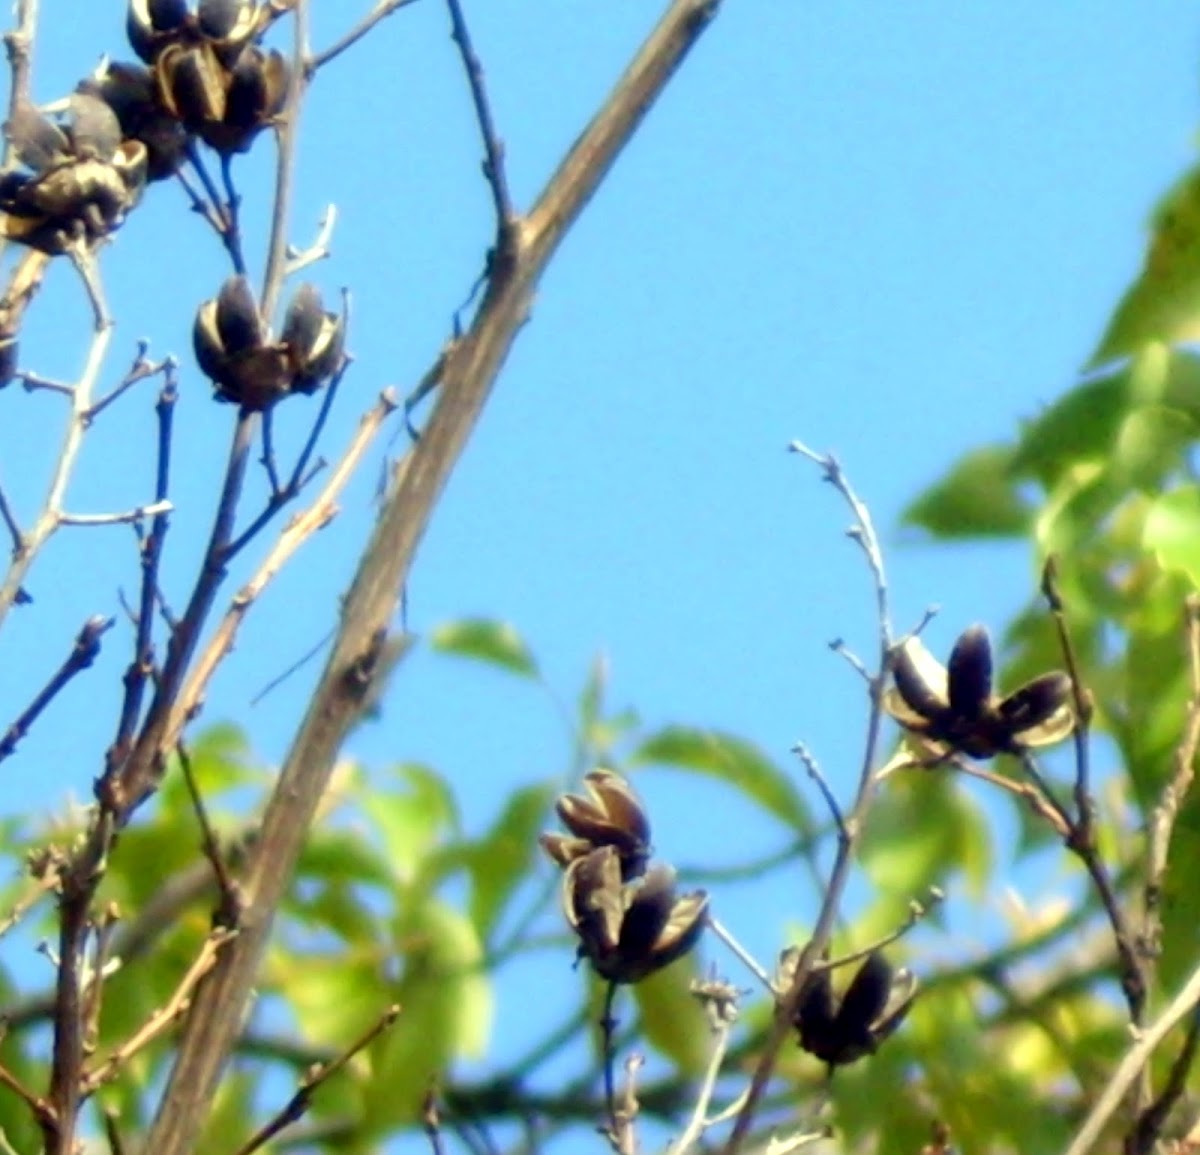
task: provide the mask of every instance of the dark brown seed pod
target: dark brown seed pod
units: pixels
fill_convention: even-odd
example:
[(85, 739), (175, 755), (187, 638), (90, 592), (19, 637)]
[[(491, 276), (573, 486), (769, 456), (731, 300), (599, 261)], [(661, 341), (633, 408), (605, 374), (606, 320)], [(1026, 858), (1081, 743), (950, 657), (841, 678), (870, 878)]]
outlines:
[(847, 1036), (869, 1038), (870, 1027), (881, 1015), (888, 1001), (893, 979), (893, 971), (880, 950), (875, 950), (867, 956), (844, 993), (838, 1013), (838, 1020)]
[(650, 825), (644, 810), (626, 780), (612, 770), (602, 768), (589, 772), (584, 779), (585, 795), (564, 795), (556, 802), (556, 812), (571, 834), (594, 846), (613, 846), (619, 855), (623, 877), (627, 880), (643, 872), (650, 853)]
[(18, 160), (36, 173), (45, 172), (68, 161), (72, 155), (71, 142), (63, 130), (28, 104), (17, 108), (4, 124), (5, 133), (13, 148)]
[(966, 720), (980, 717), (988, 704), (992, 690), (992, 661), (990, 640), (984, 626), (976, 624), (970, 627), (959, 636), (951, 653), (948, 665), (948, 693), (950, 710), (960, 718)]
[(899, 646), (893, 656), (893, 676), (896, 690), (903, 703), (916, 717), (915, 721), (927, 721), (939, 717), (948, 707), (944, 687), (933, 683), (919, 660), (924, 648), (919, 639), (912, 638)]
[(157, 32), (172, 32), (182, 27), (188, 16), (187, 0), (147, 0), (146, 7), (150, 27)]
[(1020, 687), (999, 703), (999, 714), (1013, 730), (1016, 740), (1022, 745), (1033, 747), (1048, 745), (1065, 738), (1074, 727), (1073, 690), (1069, 676), (1061, 671), (1055, 671), (1038, 677)]
[(217, 300), (214, 298), (202, 303), (195, 318), (193, 329), (193, 347), (197, 362), (202, 372), (212, 380), (216, 381), (224, 377), (227, 371), (227, 359), (217, 327)]
[(162, 54), (155, 72), (163, 105), (190, 130), (198, 131), (206, 125), (222, 121), (226, 107), (226, 92), (223, 73), (211, 50), (205, 45), (172, 44)]
[(239, 0), (200, 0), (197, 9), (197, 24), (201, 32), (207, 37), (220, 40), (229, 37), (237, 26), (245, 5)]
[(114, 111), (105, 101), (94, 95), (76, 92), (68, 100), (68, 131), (73, 153), (77, 158), (85, 160), (93, 159), (109, 162), (114, 158), (122, 140), (121, 125)]
[(264, 337), (263, 326), (256, 301), (246, 278), (236, 274), (225, 281), (216, 300), (216, 328), (224, 353), (231, 358), (262, 345)]

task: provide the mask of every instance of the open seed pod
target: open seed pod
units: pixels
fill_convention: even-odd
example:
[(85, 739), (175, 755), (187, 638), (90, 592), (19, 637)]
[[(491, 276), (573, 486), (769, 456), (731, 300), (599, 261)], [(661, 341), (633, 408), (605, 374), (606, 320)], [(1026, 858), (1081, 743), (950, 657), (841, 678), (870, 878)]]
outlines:
[(105, 102), (88, 93), (75, 93), (68, 102), (66, 123), (59, 126), (28, 105), (16, 111), (5, 127), (17, 158), (29, 171), (14, 169), (0, 174), (0, 207), (4, 212), (0, 227), (4, 235), (50, 253), (62, 252), (72, 241), (92, 242), (116, 230), (141, 196), (147, 176), (147, 148), (138, 140), (123, 140), (117, 116)]
[(635, 983), (684, 956), (695, 946), (704, 929), (708, 904), (707, 895), (701, 890), (677, 898), (674, 886), (674, 870), (662, 864), (654, 866), (643, 877), (622, 884), (620, 860), (614, 847), (606, 845), (572, 861), (563, 875), (563, 907), (568, 923), (579, 938), (578, 957), (587, 958), (598, 975), (613, 983)]
[(217, 47), (209, 40), (170, 43), (158, 56), (154, 71), (161, 106), (218, 152), (227, 155), (248, 150), (258, 132), (272, 122), (285, 106), (290, 82), (290, 69), (279, 51), (265, 51), (256, 45), (246, 45), (226, 63)]
[(147, 181), (161, 180), (174, 174), (184, 159), (188, 136), (180, 121), (160, 106), (156, 90), (154, 74), (140, 65), (117, 62), (105, 62), (94, 74), (80, 83), (77, 91), (101, 98), (117, 116), (122, 138), (140, 140), (147, 149)]
[(271, 19), (271, 9), (248, 0), (201, 0), (193, 14), (184, 0), (130, 0), (126, 22), (127, 36), (135, 52), (145, 63), (153, 65), (164, 50), (171, 44), (206, 42), (212, 45), (223, 58), (236, 56), (238, 51), (263, 31)]
[(323, 311), (319, 294), (309, 285), (301, 285), (289, 306), (281, 338), (275, 339), (267, 328), (245, 276), (227, 278), (216, 298), (204, 302), (198, 310), (193, 329), (193, 343), (198, 365), (215, 384), (217, 398), (253, 409), (264, 410), (292, 392), (312, 393), (339, 365), (342, 357), (343, 319)]
[(849, 1064), (875, 1051), (901, 1024), (911, 1008), (917, 991), (916, 977), (906, 970), (894, 973), (881, 952), (877, 950), (868, 955), (839, 1000), (834, 998), (830, 969), (822, 968), (811, 975), (801, 996), (794, 1021), (802, 1048), (832, 1067)]
[(947, 668), (940, 665), (918, 638), (908, 638), (894, 650), (892, 660), (894, 687), (885, 694), (884, 707), (902, 726), (948, 753), (961, 752), (975, 758), (989, 758), (999, 753), (1013, 753), (1054, 744), (1068, 737), (1075, 725), (1070, 678), (1059, 670), (1042, 675), (1003, 697), (993, 689), (991, 645), (985, 628), (976, 624), (964, 632), (955, 643)]
[(622, 878), (626, 881), (643, 873), (650, 853), (650, 825), (646, 813), (626, 780), (612, 770), (601, 768), (589, 772), (584, 779), (585, 795), (564, 794), (556, 801), (556, 812), (571, 836), (548, 833), (539, 836), (542, 847), (554, 861), (563, 866), (601, 846), (613, 846), (620, 861)]

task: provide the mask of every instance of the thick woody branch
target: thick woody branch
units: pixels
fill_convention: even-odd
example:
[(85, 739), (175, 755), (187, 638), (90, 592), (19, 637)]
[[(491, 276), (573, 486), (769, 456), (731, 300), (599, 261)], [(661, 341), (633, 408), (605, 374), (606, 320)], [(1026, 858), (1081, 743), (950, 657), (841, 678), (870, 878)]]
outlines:
[(183, 1155), (191, 1151), (233, 1046), (278, 906), (285, 893), (344, 737), (369, 700), (399, 596), (435, 505), (479, 417), (516, 336), (527, 318), (536, 287), (557, 248), (650, 108), (718, 10), (718, 0), (674, 0), (606, 101), (555, 173), (528, 218), (517, 222), (513, 259), (492, 277), (472, 326), (446, 354), (440, 394), (422, 439), (396, 467), (389, 496), (344, 602), (340, 629), (317, 689), (286, 758), (244, 878), (247, 903), (240, 936), (229, 945), (199, 991), (185, 1027), (163, 1099), (145, 1146), (156, 1155)]

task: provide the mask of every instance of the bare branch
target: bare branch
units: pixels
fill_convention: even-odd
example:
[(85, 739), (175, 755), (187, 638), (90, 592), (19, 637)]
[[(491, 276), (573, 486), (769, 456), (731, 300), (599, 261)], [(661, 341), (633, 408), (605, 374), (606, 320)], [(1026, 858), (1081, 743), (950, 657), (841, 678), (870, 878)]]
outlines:
[(113, 619), (97, 615), (88, 619), (76, 636), (71, 652), (30, 704), (10, 726), (0, 739), (0, 762), (10, 756), (41, 713), (77, 674), (90, 667), (99, 653), (102, 635), (113, 625)]
[(30, 567), (41, 549), (61, 524), (62, 508), (67, 487), (74, 470), (87, 426), (92, 393), (107, 354), (113, 326), (106, 311), (92, 253), (85, 251), (75, 254), (75, 264), (93, 307), (95, 326), (83, 372), (71, 392), (71, 411), (42, 509), (31, 528), (24, 534), (22, 550), (15, 555), (0, 588), (0, 624), (9, 609), (19, 598)]
[(237, 1155), (250, 1155), (260, 1149), (282, 1130), (302, 1117), (310, 1108), (314, 1093), (320, 1086), (339, 1071), (357, 1054), (363, 1050), (389, 1029), (399, 1017), (401, 1009), (397, 1003), (387, 1008), (377, 1022), (335, 1059), (327, 1063), (320, 1064), (309, 1072), (302, 1081), (297, 1091), (276, 1116), (265, 1125), (237, 1151)]
[(137, 523), (158, 515), (172, 512), (174, 507), (169, 500), (153, 502), (124, 511), (108, 514), (61, 514), (59, 518), (59, 526), (92, 527)]
[(245, 930), (223, 955), (199, 993), (185, 1027), (158, 1114), (145, 1143), (157, 1155), (181, 1155), (190, 1150), (234, 1043), (278, 904), (285, 892), (345, 734), (371, 698), (373, 680), (387, 651), (387, 630), (416, 549), (447, 480), (483, 408), (518, 331), (526, 319), (537, 284), (558, 247), (627, 142), (718, 10), (716, 0), (674, 0), (602, 107), (556, 171), (529, 217), (518, 226), (517, 252), (511, 268), (491, 281), (470, 329), (447, 355), (439, 398), (420, 443), (397, 464), (388, 497), (342, 608), (341, 627), (314, 695), (281, 769), (245, 879), (248, 904)]
[(497, 133), (484, 79), (483, 69), (472, 42), (462, 9), (461, 0), (446, 0), (452, 24), (452, 38), (459, 52), (466, 73), (484, 149), (483, 173), (491, 191), (495, 210), (497, 243), (492, 260), (509, 260), (515, 220), (504, 164), (504, 147)]
[(86, 1097), (117, 1076), (122, 1068), (132, 1057), (151, 1043), (184, 1015), (200, 982), (212, 968), (224, 946), (235, 937), (236, 932), (219, 926), (208, 935), (198, 955), (165, 1005), (155, 1011), (135, 1034), (115, 1049), (111, 1055), (96, 1067), (86, 1073), (82, 1080), (82, 1092)]
[(1170, 1032), (1187, 1016), (1195, 1013), (1200, 1005), (1200, 968), (1197, 968), (1158, 1018), (1141, 1032), (1123, 1058), (1098, 1096), (1093, 1096), (1091, 1109), (1063, 1155), (1085, 1155), (1095, 1144), (1108, 1121), (1124, 1099), (1130, 1087), (1142, 1072), (1154, 1052)]
[(304, 72), (310, 78), (320, 69), (347, 50), (364, 37), (379, 23), (388, 16), (414, 2), (414, 0), (377, 0), (375, 5), (362, 21), (341, 38), (322, 52), (309, 56), (304, 62)]

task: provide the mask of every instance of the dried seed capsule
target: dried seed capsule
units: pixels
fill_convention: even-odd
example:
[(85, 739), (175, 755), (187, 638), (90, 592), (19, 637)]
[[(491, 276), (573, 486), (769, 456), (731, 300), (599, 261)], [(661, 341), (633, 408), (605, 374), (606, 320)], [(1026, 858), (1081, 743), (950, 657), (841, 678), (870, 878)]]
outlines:
[(223, 284), (216, 301), (216, 326), (220, 341), (226, 355), (232, 357), (260, 346), (263, 342), (263, 327), (255, 298), (246, 278), (240, 274), (229, 278)]
[(972, 625), (960, 635), (951, 653), (948, 665), (948, 691), (950, 708), (961, 719), (971, 719), (981, 716), (991, 696), (992, 688), (992, 662), (990, 641), (986, 629), (981, 625)]
[(174, 43), (164, 51), (156, 69), (160, 95), (164, 106), (188, 128), (196, 132), (207, 124), (222, 121), (226, 108), (226, 92), (222, 70), (211, 50), (204, 45), (185, 46)]
[(188, 15), (186, 0), (147, 0), (146, 7), (150, 26), (157, 32), (169, 32), (174, 31), (183, 25)]
[(5, 123), (4, 129), (18, 159), (34, 172), (41, 173), (64, 163), (71, 157), (71, 142), (63, 130), (27, 103), (17, 108)]
[(238, 23), (245, 5), (239, 0), (200, 0), (197, 9), (197, 23), (200, 30), (204, 35), (214, 39), (224, 39), (233, 32)]
[(96, 159), (107, 162), (113, 159), (122, 141), (121, 125), (114, 111), (105, 101), (94, 95), (76, 92), (69, 99), (69, 134), (74, 155), (80, 159)]

